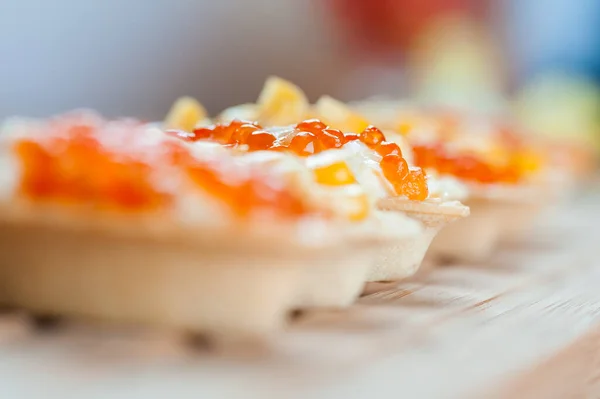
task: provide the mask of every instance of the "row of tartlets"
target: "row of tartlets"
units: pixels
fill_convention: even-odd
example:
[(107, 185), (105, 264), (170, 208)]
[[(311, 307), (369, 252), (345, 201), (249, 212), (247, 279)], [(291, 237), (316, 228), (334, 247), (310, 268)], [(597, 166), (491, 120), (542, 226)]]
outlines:
[(291, 310), (318, 307), (343, 307), (352, 303), (367, 282), (394, 281), (414, 274), (425, 257), (467, 260), (487, 257), (503, 236), (512, 236), (530, 223), (531, 216), (545, 204), (555, 184), (548, 179), (550, 168), (525, 140), (486, 120), (486, 130), (470, 121), (373, 102), (346, 105), (326, 96), (312, 106), (298, 87), (277, 78), (269, 78), (256, 104), (231, 107), (210, 121), (201, 105), (189, 97), (178, 100), (163, 123), (144, 123), (134, 120), (106, 120), (91, 112), (76, 112), (45, 120), (12, 119), (5, 122), (0, 133), (1, 232), (0, 303), (46, 314), (85, 316), (108, 320), (166, 324), (193, 331), (238, 335), (269, 333), (282, 326)]

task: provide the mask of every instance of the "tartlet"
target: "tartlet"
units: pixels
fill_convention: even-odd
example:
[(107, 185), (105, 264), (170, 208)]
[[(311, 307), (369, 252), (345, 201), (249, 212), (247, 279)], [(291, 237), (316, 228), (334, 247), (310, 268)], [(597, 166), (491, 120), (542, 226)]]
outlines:
[[(422, 260), (433, 237), (446, 223), (468, 215), (468, 209), (456, 200), (450, 200), (436, 191), (430, 193), (427, 178), (419, 167), (409, 168), (402, 149), (405, 143), (387, 142), (383, 132), (369, 124), (343, 104), (329, 97), (324, 97), (311, 107), (300, 89), (290, 83), (277, 78), (269, 78), (256, 104), (246, 104), (227, 109), (216, 118), (217, 124), (207, 125), (200, 120), (193, 131), (168, 130), (167, 134), (194, 142), (208, 140), (232, 147), (241, 152), (268, 151), (293, 154), (303, 160), (308, 167), (314, 170), (318, 178), (324, 185), (337, 186), (356, 182), (371, 194), (371, 201), (383, 211), (388, 219), (394, 218), (393, 214), (407, 215), (424, 225), (422, 233), (411, 240), (402, 240), (381, 251), (366, 281), (386, 281), (404, 278), (415, 272)], [(303, 115), (320, 117), (298, 122), (298, 117)], [(177, 120), (173, 116), (174, 108), (167, 120)], [(349, 128), (345, 134), (337, 127)], [(279, 127), (274, 123), (287, 124)]]
[(107, 121), (92, 113), (73, 113), (48, 120), (10, 120), (2, 126), (0, 149), (4, 185), (0, 202), (1, 265), (0, 270), (0, 302), (42, 314), (77, 316), (118, 321), (163, 324), (195, 332), (210, 332), (221, 336), (262, 335), (283, 327), (287, 313), (297, 308), (348, 305), (359, 294), (375, 251), (389, 242), (419, 234), (420, 226), (407, 219), (392, 231), (367, 203), (360, 217), (352, 217), (352, 206), (342, 213), (340, 204), (356, 199), (337, 192), (338, 205), (327, 201), (312, 172), (297, 161), (292, 168), (283, 158), (259, 161), (212, 143), (190, 143), (165, 135), (161, 128), (131, 120)]
[[(523, 235), (531, 228), (537, 215), (553, 202), (553, 185), (548, 178), (552, 173), (547, 166), (544, 151), (536, 147), (522, 135), (518, 135), (514, 126), (489, 118), (474, 117), (462, 114), (432, 110), (401, 108), (397, 104), (389, 107), (397, 107), (395, 113), (388, 109), (375, 115), (386, 120), (381, 123), (399, 133), (410, 143), (415, 155), (413, 162), (427, 170), (429, 174), (454, 179), (467, 187), (467, 195), (463, 202), (471, 208), (471, 216), (440, 232), (432, 244), (428, 258), (435, 260), (466, 261), (472, 262), (483, 260), (489, 256), (501, 241)], [(372, 105), (364, 106), (358, 105), (360, 109), (373, 113), (376, 108)]]

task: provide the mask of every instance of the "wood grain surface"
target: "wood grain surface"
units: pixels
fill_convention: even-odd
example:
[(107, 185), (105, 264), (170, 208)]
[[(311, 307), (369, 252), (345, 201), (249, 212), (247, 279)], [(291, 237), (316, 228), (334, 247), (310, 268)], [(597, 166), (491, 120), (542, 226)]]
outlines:
[(412, 398), (600, 398), (600, 204), (600, 195), (594, 194), (581, 198), (542, 218), (534, 233), (521, 241), (504, 244), (487, 264), (447, 266), (365, 296), (348, 310), (308, 312), (294, 321), (289, 331), (262, 345), (215, 349), (192, 346), (175, 332), (129, 327), (100, 326), (71, 322), (35, 329), (24, 314), (7, 313), (0, 318), (0, 398), (347, 398), (377, 397)]

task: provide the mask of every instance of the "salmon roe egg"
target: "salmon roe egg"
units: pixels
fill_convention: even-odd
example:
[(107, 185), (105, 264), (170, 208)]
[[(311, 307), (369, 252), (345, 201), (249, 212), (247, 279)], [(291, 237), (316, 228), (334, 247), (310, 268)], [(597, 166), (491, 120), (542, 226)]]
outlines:
[(249, 136), (260, 129), (260, 127), (254, 124), (249, 123), (245, 123), (236, 128), (232, 134), (229, 140), (229, 144), (243, 144), (247, 141)]
[(311, 119), (300, 122), (296, 125), (296, 129), (299, 131), (305, 131), (313, 133), (316, 133), (321, 131), (327, 128), (328, 127), (324, 123), (317, 119)]
[(391, 154), (384, 157), (383, 158), (380, 163), (380, 167), (384, 176), (392, 185), (394, 189), (398, 195), (402, 195), (402, 191), (401, 186), (402, 180), (407, 176), (409, 168), (405, 159), (397, 155)]
[(310, 132), (302, 131), (293, 137), (289, 145), (289, 149), (298, 155), (302, 156), (306, 156), (311, 155), (316, 153), (315, 143), (317, 140), (317, 136)]
[(402, 156), (402, 153), (400, 148), (396, 143), (384, 141), (375, 146), (375, 148), (376, 152), (383, 157), (387, 156), (388, 155), (395, 155)]
[(237, 129), (247, 123), (240, 120), (234, 120), (228, 125), (219, 124), (219, 129), (216, 129), (215, 133), (216, 133), (213, 139), (221, 143), (226, 144), (230, 143), (233, 135)]
[(385, 137), (382, 131), (376, 127), (369, 125), (360, 135), (360, 140), (365, 144), (369, 146), (374, 146), (384, 141), (385, 141)]
[(218, 126), (213, 129), (206, 127), (197, 128), (193, 130), (193, 139), (187, 140), (190, 141), (195, 141), (205, 139), (209, 139), (213, 138), (215, 131), (218, 127)]
[[(244, 135), (248, 131), (253, 131), (261, 128), (256, 123), (247, 121), (237, 120), (237, 119), (227, 124), (219, 124), (209, 127), (202, 127), (194, 129), (193, 133), (194, 137), (187, 141), (212, 140), (225, 144), (238, 144), (239, 138)], [(242, 131), (236, 136), (236, 132), (243, 127)]]
[(332, 128), (327, 128), (322, 130), (324, 131), (322, 132), (335, 136), (339, 141), (343, 143), (345, 139), (345, 135), (344, 134), (341, 130)]
[(248, 144), (248, 151), (255, 151), (266, 150), (272, 147), (276, 140), (275, 136), (267, 132), (260, 130), (258, 130), (251, 133), (247, 138), (245, 144)]
[(343, 138), (343, 134), (341, 131), (334, 129), (323, 129), (320, 133), (316, 134), (319, 141), (324, 150), (328, 149), (339, 148), (344, 144)]
[(426, 179), (425, 174), (422, 169), (415, 169), (409, 171), (407, 175), (402, 182), (401, 185), (402, 194), (406, 196), (409, 200), (421, 201), (425, 200), (428, 196), (428, 188)]

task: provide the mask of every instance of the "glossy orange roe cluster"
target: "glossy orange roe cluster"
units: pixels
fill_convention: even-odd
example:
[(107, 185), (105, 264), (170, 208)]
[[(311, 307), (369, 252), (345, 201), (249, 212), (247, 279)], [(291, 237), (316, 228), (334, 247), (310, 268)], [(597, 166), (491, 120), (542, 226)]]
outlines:
[(461, 179), (487, 184), (492, 183), (503, 183), (510, 184), (517, 183), (522, 177), (522, 173), (514, 162), (508, 162), (503, 165), (495, 165), (476, 155), (467, 153), (463, 154), (450, 154), (443, 144), (420, 145), (413, 146), (415, 164), (423, 168), (431, 168), (442, 174), (452, 175)]
[(113, 208), (130, 211), (150, 210), (167, 205), (177, 193), (166, 193), (159, 190), (152, 180), (152, 173), (161, 168), (183, 172), (201, 189), (224, 202), (239, 216), (245, 217), (254, 211), (269, 211), (283, 217), (294, 217), (311, 212), (300, 197), (290, 189), (283, 176), (260, 170), (248, 171), (247, 167), (237, 173), (234, 180), (223, 173), (236, 173), (232, 158), (224, 158), (217, 161), (205, 162), (194, 158), (187, 148), (177, 143), (164, 143), (151, 162), (141, 162), (133, 153), (128, 156), (110, 151), (98, 141), (97, 135), (102, 132), (87, 126), (70, 126), (66, 132), (39, 140), (19, 140), (16, 144), (16, 152), (21, 162), (23, 171), (20, 187), (21, 193), (30, 199), (92, 205), (101, 208)]
[(425, 173), (420, 169), (410, 170), (402, 155), (400, 147), (395, 143), (387, 141), (382, 131), (371, 125), (359, 134), (349, 133), (345, 134), (341, 131), (330, 127), (315, 118), (298, 123), (290, 141), (280, 141), (272, 134), (264, 130), (258, 123), (236, 120), (228, 124), (218, 124), (214, 126), (196, 129), (192, 132), (172, 131), (167, 131), (167, 134), (180, 138), (186, 141), (195, 141), (204, 139), (213, 140), (223, 144), (232, 146), (245, 145), (249, 151), (267, 150), (278, 151), (290, 151), (299, 156), (307, 156), (319, 153), (326, 150), (340, 148), (349, 141), (358, 140), (382, 156), (381, 167), (385, 177), (389, 180), (398, 195), (404, 195), (412, 200), (425, 200), (428, 196), (428, 190)]
[[(316, 210), (310, 208), (299, 194), (290, 189), (290, 184), (283, 175), (271, 173), (258, 167), (248, 170), (252, 166), (234, 164), (234, 157), (222, 157), (217, 160), (198, 160), (184, 147), (171, 143), (165, 143), (166, 153), (170, 164), (182, 168), (195, 184), (207, 193), (227, 204), (239, 217), (246, 217), (257, 211), (269, 212), (281, 217), (296, 217), (310, 213), (315, 214)], [(321, 211), (320, 216), (329, 216)]]
[[(208, 193), (226, 203), (238, 216), (247, 217), (253, 212), (262, 211), (272, 212), (282, 217), (297, 217), (311, 212), (306, 203), (300, 196), (288, 189), (287, 182), (280, 180), (275, 176), (263, 174), (256, 170), (249, 174), (247, 169), (238, 171), (237, 176), (248, 176), (231, 184), (231, 178), (223, 175), (223, 166), (216, 163), (205, 163), (192, 161), (186, 168), (189, 175), (196, 184)], [(231, 166), (227, 168), (227, 173), (235, 173)]]
[(22, 164), (23, 172), (20, 187), (22, 194), (34, 200), (57, 200), (62, 202), (85, 203), (104, 208), (117, 208), (131, 210), (141, 210), (155, 208), (169, 201), (169, 196), (154, 187), (150, 179), (151, 167), (143, 162), (119, 159), (116, 155), (104, 149), (94, 137), (90, 128), (83, 126), (74, 126), (70, 137), (53, 137), (43, 141), (23, 140), (16, 143), (16, 150)]

